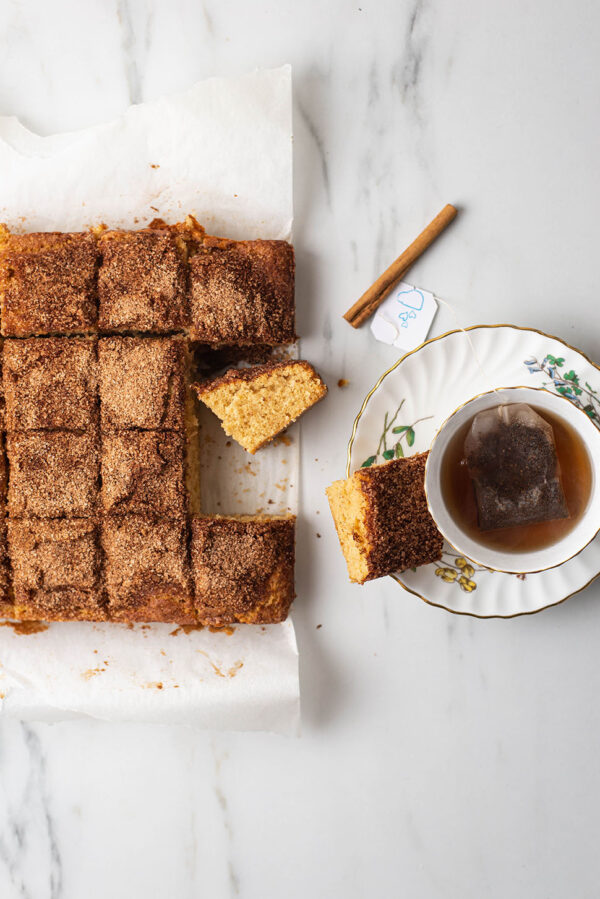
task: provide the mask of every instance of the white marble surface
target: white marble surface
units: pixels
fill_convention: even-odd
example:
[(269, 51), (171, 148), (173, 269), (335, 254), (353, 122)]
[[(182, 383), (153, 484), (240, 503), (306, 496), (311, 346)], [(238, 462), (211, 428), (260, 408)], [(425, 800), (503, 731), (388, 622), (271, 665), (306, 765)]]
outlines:
[[(461, 219), (414, 270), (410, 279), (454, 304), (463, 323), (511, 321), (555, 332), (598, 359), (596, 214), (600, 199), (598, 156), (600, 8), (591, 0), (511, 0), (324, 3), (107, 0), (6, 0), (0, 7), (0, 114), (14, 113), (43, 134), (111, 118), (133, 102), (187, 86), (202, 77), (292, 62), (295, 81), (296, 225), (299, 319), (306, 354), (332, 384), (331, 395), (304, 423), (303, 511), (299, 531), (298, 598), (294, 615), (300, 642), (304, 732), (298, 741), (261, 734), (197, 734), (175, 729), (75, 723), (52, 727), (0, 724), (0, 896), (4, 899), (104, 899), (372, 897), (530, 899), (599, 896), (600, 864), (596, 838), (600, 792), (598, 690), (599, 586), (539, 616), (505, 622), (458, 618), (426, 606), (386, 580), (360, 588), (348, 584), (322, 490), (343, 472), (350, 423), (365, 393), (398, 351), (375, 343), (367, 328), (356, 334), (339, 315), (446, 201), (462, 205)], [(439, 333), (455, 323), (443, 308), (433, 329)]]

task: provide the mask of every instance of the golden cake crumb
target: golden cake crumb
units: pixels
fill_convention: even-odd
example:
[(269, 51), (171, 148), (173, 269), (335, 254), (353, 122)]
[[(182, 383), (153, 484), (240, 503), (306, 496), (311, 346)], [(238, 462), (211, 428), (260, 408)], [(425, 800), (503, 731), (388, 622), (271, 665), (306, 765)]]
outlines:
[(224, 376), (202, 384), (193, 385), (198, 397), (220, 418), (225, 432), (252, 454), (284, 430), (304, 412), (325, 396), (327, 387), (311, 365), (304, 361), (288, 361), (230, 370)]

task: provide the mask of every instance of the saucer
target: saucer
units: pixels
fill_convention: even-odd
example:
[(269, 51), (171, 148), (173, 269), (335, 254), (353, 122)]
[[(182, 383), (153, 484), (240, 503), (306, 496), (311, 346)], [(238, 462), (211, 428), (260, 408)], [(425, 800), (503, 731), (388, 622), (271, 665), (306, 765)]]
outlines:
[[(523, 387), (545, 388), (567, 399), (585, 412), (600, 429), (600, 369), (582, 353), (557, 338), (536, 330), (507, 325), (484, 325), (450, 332), (428, 341), (403, 357), (383, 374), (365, 399), (355, 420), (348, 448), (347, 476), (359, 468), (428, 450), (439, 428), (452, 412), (476, 395), (498, 388)], [(537, 612), (562, 602), (589, 585), (600, 573), (600, 538), (598, 534), (581, 552), (558, 567), (531, 574), (507, 574), (486, 568), (461, 555), (445, 542), (441, 561), (391, 576), (406, 590), (428, 603), (454, 613), (483, 618), (508, 618)]]

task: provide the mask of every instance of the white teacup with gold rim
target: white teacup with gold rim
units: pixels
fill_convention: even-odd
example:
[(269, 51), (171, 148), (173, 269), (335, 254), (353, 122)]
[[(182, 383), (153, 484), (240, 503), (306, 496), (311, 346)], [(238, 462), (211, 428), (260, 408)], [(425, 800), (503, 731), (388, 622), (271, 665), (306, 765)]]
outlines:
[[(560, 565), (580, 552), (600, 531), (600, 479), (597, 474), (600, 455), (600, 431), (586, 413), (564, 397), (539, 388), (513, 387), (491, 391), (471, 399), (454, 412), (441, 426), (432, 443), (425, 471), (425, 488), (430, 512), (443, 536), (460, 554), (482, 566), (499, 571), (518, 574), (543, 571)], [(464, 439), (476, 414), (494, 407), (525, 403), (553, 427), (562, 483), (570, 516), (537, 524), (482, 530), (478, 527), (474, 494), (463, 457)]]

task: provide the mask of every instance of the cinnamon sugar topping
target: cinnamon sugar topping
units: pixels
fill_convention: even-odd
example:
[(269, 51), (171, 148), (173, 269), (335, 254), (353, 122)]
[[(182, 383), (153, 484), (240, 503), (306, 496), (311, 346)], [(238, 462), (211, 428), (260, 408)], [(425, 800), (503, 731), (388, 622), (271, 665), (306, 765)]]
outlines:
[(182, 429), (184, 422), (186, 352), (185, 339), (178, 337), (172, 338), (112, 337), (99, 340), (99, 355), (101, 422), (103, 431), (135, 428), (148, 429)]
[(10, 467), (8, 497), (8, 511), (10, 516), (18, 518), (28, 516), (44, 518), (77, 517), (89, 517), (96, 513), (99, 469), (98, 460), (98, 443), (94, 434), (77, 434), (60, 431), (32, 431), (21, 433), (8, 433), (7, 438), (7, 452)]
[(191, 591), (186, 549), (186, 523), (184, 519), (165, 521), (139, 516), (124, 516), (105, 519), (102, 525), (102, 544), (105, 557), (105, 573), (109, 615), (112, 620), (135, 621), (167, 621), (182, 624), (195, 624), (196, 620), (191, 607)]
[(201, 623), (221, 626), (237, 622), (254, 623), (266, 623), (284, 620), (294, 597), (295, 516), (282, 518), (250, 517), (200, 517), (192, 519), (192, 568), (195, 584), (196, 612)]
[(184, 263), (178, 252), (175, 236), (169, 229), (143, 229), (137, 232), (109, 231), (102, 233), (99, 241), (101, 260), (98, 281), (99, 307), (99, 325), (101, 330), (114, 332), (141, 331), (155, 334), (179, 330), (187, 326), (187, 304)]
[(94, 294), (98, 257), (96, 241), (93, 235), (88, 233), (34, 233), (19, 235), (11, 234), (3, 226), (0, 235), (0, 294), (2, 309), (2, 335), (20, 337), (40, 335), (90, 333), (96, 329), (97, 307)]
[(296, 340), (294, 306), (294, 256), (292, 247), (284, 241), (228, 241), (216, 238), (205, 238), (190, 259), (190, 276), (191, 334), (193, 338), (208, 344), (263, 344), (276, 345)]
[(9, 339), (4, 342), (3, 377), (6, 412), (6, 428), (10, 431), (45, 429), (88, 430), (95, 426), (97, 407), (97, 384), (96, 341), (91, 338), (49, 338)]
[(102, 620), (106, 618), (100, 583), (100, 561), (97, 528), (93, 521), (77, 519), (9, 521), (8, 537), (15, 596), (15, 609), (17, 617), (57, 620), (81, 619)]
[(102, 443), (102, 504), (105, 512), (111, 514), (125, 514), (130, 513), (149, 514), (167, 518), (182, 516), (186, 510), (184, 475), (184, 440), (182, 435), (168, 431), (126, 431), (118, 433), (104, 435)]
[[(96, 228), (94, 233), (44, 233), (16, 235), (0, 224), (0, 313), (3, 367), (0, 383), (0, 443), (0, 614), (24, 619), (145, 622), (168, 621), (187, 627), (282, 621), (294, 597), (294, 517), (193, 518), (200, 508), (198, 423), (193, 415), (190, 382), (202, 365), (199, 341), (214, 359), (263, 358), (276, 345), (294, 341), (294, 249), (283, 241), (232, 241), (209, 236), (190, 218), (175, 227), (158, 220), (137, 233)], [(265, 394), (267, 402), (276, 399), (273, 389)]]

